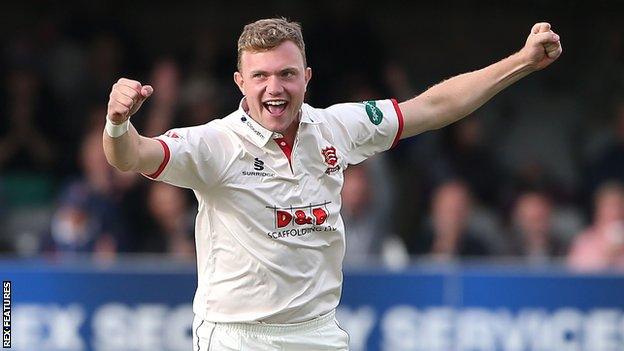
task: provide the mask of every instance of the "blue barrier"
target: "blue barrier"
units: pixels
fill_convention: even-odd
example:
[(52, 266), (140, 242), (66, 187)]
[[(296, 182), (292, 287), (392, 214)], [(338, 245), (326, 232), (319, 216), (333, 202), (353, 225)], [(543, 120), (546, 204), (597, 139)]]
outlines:
[[(342, 300), (338, 312), (338, 319), (351, 334), (351, 350), (441, 351), (624, 351), (624, 276), (612, 273), (579, 275), (562, 269), (549, 267), (536, 269), (519, 266), (494, 266), (488, 265), (436, 266), (418, 265), (397, 273), (378, 269), (346, 271)], [(189, 350), (191, 345), (190, 326), (192, 316), (191, 303), (196, 284), (194, 266), (151, 260), (128, 260), (105, 266), (82, 261), (53, 264), (41, 261), (0, 261), (0, 275), (3, 280), (12, 282), (12, 350), (92, 350), (96, 351)]]

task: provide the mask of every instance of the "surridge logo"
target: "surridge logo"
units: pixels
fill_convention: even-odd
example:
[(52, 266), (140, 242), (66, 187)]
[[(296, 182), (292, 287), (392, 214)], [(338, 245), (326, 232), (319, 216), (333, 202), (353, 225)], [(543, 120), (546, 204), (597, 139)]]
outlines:
[(253, 176), (268, 177), (272, 177), (276, 174), (273, 173), (264, 171), (264, 162), (258, 158), (256, 157), (254, 160), (253, 167), (254, 171), (242, 171), (243, 176)]
[(262, 171), (264, 168), (264, 162), (258, 158), (254, 158), (254, 170), (258, 171)]
[(336, 164), (338, 163), (338, 159), (337, 154), (335, 147), (331, 146), (322, 149), (321, 152), (324, 158), (324, 162), (329, 166), (326, 170), (325, 173), (329, 175), (330, 174), (336, 172), (340, 169), (340, 165)]

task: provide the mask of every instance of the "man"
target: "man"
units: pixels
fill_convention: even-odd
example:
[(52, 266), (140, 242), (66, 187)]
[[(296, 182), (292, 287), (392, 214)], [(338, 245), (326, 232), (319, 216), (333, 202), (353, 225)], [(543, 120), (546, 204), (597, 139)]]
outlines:
[(624, 185), (617, 181), (607, 181), (598, 187), (594, 195), (594, 206), (593, 223), (587, 228), (575, 236), (568, 254), (567, 262), (570, 267), (576, 270), (588, 272), (611, 269), (624, 270)]
[(193, 189), (199, 203), (196, 227), (198, 286), (194, 300), (193, 342), (195, 350), (347, 350), (348, 337), (335, 322), (334, 310), (339, 301), (342, 281), (341, 263), (344, 252), (344, 227), (340, 216), (342, 173), (348, 164), (355, 164), (378, 152), (391, 148), (398, 140), (447, 125), (469, 114), (504, 88), (521, 78), (552, 63), (562, 53), (559, 38), (546, 23), (536, 24), (519, 52), (484, 69), (454, 77), (401, 104), (393, 100), (386, 100), (334, 105), (326, 109), (316, 109), (302, 102), (313, 71), (306, 65), (305, 50), (300, 25), (283, 19), (265, 19), (246, 25), (238, 41), (238, 69), (233, 78), (244, 96), (237, 111), (221, 119), (196, 127), (174, 129), (155, 139), (140, 136), (128, 120), (154, 91), (151, 86), (123, 78), (113, 85), (108, 106), (107, 125), (104, 134), (104, 149), (110, 164), (121, 170), (140, 172), (153, 179)]
[(473, 208), (473, 202), (470, 190), (464, 182), (458, 179), (450, 179), (440, 184), (433, 192), (429, 220), (419, 234), (413, 238), (413, 244), (408, 247), (412, 254), (429, 255), (434, 260), (442, 262), (458, 259), (464, 259), (487, 255), (491, 253), (490, 246), (487, 242), (475, 234), (469, 222)]
[(561, 239), (561, 234), (558, 234), (554, 225), (556, 205), (547, 191), (538, 189), (527, 189), (518, 195), (514, 203), (512, 211), (512, 227), (509, 235), (511, 254), (515, 256), (522, 256), (528, 263), (535, 264), (543, 264), (548, 262), (553, 259), (562, 257), (566, 252), (566, 248)]

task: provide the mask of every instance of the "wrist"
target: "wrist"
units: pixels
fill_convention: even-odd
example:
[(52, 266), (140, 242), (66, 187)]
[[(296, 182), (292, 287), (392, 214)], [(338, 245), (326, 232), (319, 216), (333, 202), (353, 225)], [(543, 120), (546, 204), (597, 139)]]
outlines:
[(130, 125), (129, 119), (127, 119), (123, 122), (119, 124), (116, 124), (107, 117), (106, 118), (105, 130), (109, 137), (114, 138), (116, 138), (121, 136), (127, 133), (129, 129), (129, 123)]
[(515, 82), (536, 71), (536, 70), (529, 57), (527, 57), (526, 53), (522, 51), (519, 51), (505, 59), (507, 62), (507, 64), (503, 66), (504, 68), (502, 81), (506, 81), (510, 84)]
[(533, 73), (538, 70), (537, 66), (534, 60), (529, 52), (523, 48), (515, 54), (511, 56), (514, 58), (518, 66), (522, 68), (519, 69), (527, 74)]

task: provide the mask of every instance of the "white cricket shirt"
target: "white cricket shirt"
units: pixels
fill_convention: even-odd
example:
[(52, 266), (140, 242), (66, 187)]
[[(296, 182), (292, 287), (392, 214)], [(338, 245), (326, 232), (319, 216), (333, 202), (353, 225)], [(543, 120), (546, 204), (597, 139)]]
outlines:
[(244, 322), (295, 323), (309, 320), (333, 310), (339, 304), (342, 280), (342, 262), (345, 250), (344, 226), (340, 215), (343, 172), (349, 164), (356, 164), (377, 153), (389, 149), (399, 140), (404, 122), (396, 100), (382, 100), (360, 103), (339, 104), (320, 110), (303, 103), (300, 123), (294, 144), (291, 148), (278, 135), (264, 128), (240, 108), (226, 117), (195, 127), (174, 129), (157, 138), (165, 150), (165, 160), (150, 178), (193, 190), (199, 203), (195, 229), (198, 276), (198, 285), (193, 304), (193, 312), (205, 320), (216, 322)]

